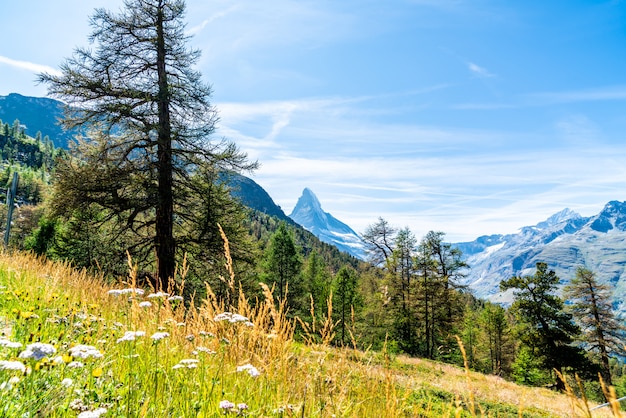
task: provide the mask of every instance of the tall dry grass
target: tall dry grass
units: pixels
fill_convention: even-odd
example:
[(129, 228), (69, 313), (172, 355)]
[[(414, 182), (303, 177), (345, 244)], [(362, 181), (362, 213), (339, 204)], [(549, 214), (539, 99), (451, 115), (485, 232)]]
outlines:
[[(294, 323), (286, 317), (285, 305), (274, 300), (270, 289), (261, 283), (264, 299), (251, 301), (240, 291), (226, 257), (230, 295), (229, 301), (219, 300), (208, 287), (207, 300), (187, 307), (176, 295), (182, 291), (170, 283), (166, 294), (154, 291), (119, 293), (124, 289), (136, 289), (136, 269), (130, 262), (128, 277), (120, 278), (116, 285), (106, 285), (102, 279), (74, 269), (68, 264), (51, 262), (21, 253), (0, 253), (0, 362), (0, 417), (64, 417), (89, 416), (118, 417), (201, 417), (224, 416), (285, 417), (335, 417), (577, 416), (567, 397), (551, 392), (519, 387), (499, 379), (444, 364), (392, 356), (385, 349), (380, 353), (328, 346), (334, 331), (332, 304), (328, 303), (321, 321), (302, 325), (307, 335), (305, 344), (294, 341)], [(19, 357), (33, 343), (49, 344), (57, 351), (42, 359)], [(102, 357), (77, 358), (70, 355), (72, 349), (80, 345), (92, 346)], [(24, 371), (7, 368), (22, 363)], [(22, 345), (13, 348), (2, 341)], [(178, 270), (183, 277), (185, 265)]]

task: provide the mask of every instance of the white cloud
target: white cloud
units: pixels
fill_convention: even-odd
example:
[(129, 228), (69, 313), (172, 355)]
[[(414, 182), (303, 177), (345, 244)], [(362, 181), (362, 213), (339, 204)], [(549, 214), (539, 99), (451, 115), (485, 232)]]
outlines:
[(26, 61), (21, 61), (2, 56), (0, 56), (0, 64), (4, 64), (17, 69), (24, 70), (35, 73), (47, 73), (53, 75), (58, 75), (62, 74), (58, 70), (48, 66), (30, 62)]
[(488, 78), (495, 77), (495, 75), (490, 72), (485, 68), (478, 65), (472, 62), (468, 62), (467, 64), (470, 71), (470, 72), (479, 77), (484, 78)]

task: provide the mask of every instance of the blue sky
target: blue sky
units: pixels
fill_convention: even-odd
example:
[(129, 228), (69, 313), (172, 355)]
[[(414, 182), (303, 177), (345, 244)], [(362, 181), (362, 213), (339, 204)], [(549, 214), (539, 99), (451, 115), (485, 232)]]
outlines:
[[(535, 224), (567, 207), (587, 216), (597, 213), (610, 200), (626, 200), (626, 4), (620, 1), (385, 0), (188, 0), (188, 32), (194, 35), (192, 44), (203, 52), (199, 65), (205, 79), (214, 86), (213, 102), (220, 112), (219, 134), (233, 140), (262, 166), (251, 177), (265, 188), (286, 213), (290, 213), (305, 186), (313, 190), (325, 209), (360, 233), (381, 215), (397, 227), (409, 226), (419, 238), (429, 230), (443, 231), (451, 242), (470, 240), (485, 234), (514, 232), (518, 227)], [(88, 19), (95, 7), (119, 9), (122, 0), (23, 0), (4, 4), (0, 19), (0, 96), (13, 92), (34, 96), (46, 96), (45, 86), (34, 85), (35, 72), (54, 69), (78, 46), (87, 46)]]

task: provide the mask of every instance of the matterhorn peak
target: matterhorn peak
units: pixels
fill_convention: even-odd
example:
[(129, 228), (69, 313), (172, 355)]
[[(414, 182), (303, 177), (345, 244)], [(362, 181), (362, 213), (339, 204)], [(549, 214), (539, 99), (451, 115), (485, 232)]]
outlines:
[(364, 258), (363, 242), (359, 235), (355, 232), (347, 225), (335, 218), (330, 214), (322, 210), (321, 204), (316, 196), (311, 189), (306, 187), (289, 217), (316, 236), (322, 241), (334, 245), (341, 250), (351, 254), (356, 257), (362, 259)]
[(298, 200), (296, 205), (293, 211), (292, 210), (292, 215), (302, 210), (314, 210), (318, 212), (322, 212), (321, 204), (316, 196), (310, 188), (304, 188), (301, 196)]

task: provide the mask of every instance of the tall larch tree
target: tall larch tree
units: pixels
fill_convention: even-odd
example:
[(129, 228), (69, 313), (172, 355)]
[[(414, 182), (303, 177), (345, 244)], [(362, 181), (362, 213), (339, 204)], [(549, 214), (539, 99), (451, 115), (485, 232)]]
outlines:
[(197, 168), (205, 163), (240, 169), (254, 168), (232, 143), (222, 140), (214, 141), (209, 138), (215, 129), (218, 114), (209, 101), (211, 87), (201, 81), (201, 75), (194, 67), (201, 53), (187, 46), (189, 38), (185, 33), (185, 2), (181, 0), (125, 0), (123, 9), (117, 13), (97, 8), (91, 19), (91, 48), (78, 48), (70, 59), (61, 64), (61, 75), (45, 73), (39, 75), (39, 80), (48, 85), (49, 94), (68, 104), (63, 126), (69, 129), (79, 128), (89, 136), (83, 143), (89, 151), (78, 153), (79, 161), (67, 162), (59, 171), (57, 200), (66, 199), (79, 207), (94, 205), (108, 212), (106, 216), (117, 221), (118, 229), (132, 232), (144, 241), (142, 245), (154, 250), (158, 282), (162, 284), (174, 276), (176, 263), (175, 221), (179, 208), (177, 200), (189, 191), (188, 182)]
[(624, 355), (623, 339), (625, 334), (625, 328), (616, 318), (610, 302), (610, 290), (608, 285), (599, 282), (594, 272), (584, 267), (579, 267), (576, 271), (576, 275), (564, 289), (564, 297), (570, 301), (569, 309), (582, 331), (584, 341), (588, 344), (589, 350), (599, 353), (603, 378), (607, 384), (612, 385), (611, 367), (609, 361), (609, 354)]

